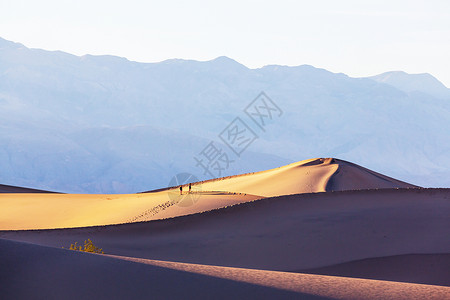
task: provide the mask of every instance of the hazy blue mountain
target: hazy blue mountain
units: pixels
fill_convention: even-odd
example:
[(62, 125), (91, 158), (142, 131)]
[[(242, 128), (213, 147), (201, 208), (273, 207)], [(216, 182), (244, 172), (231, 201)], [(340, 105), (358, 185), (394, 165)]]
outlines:
[(426, 73), (420, 74), (409, 74), (405, 72), (401, 71), (391, 71), (374, 76), (370, 78), (378, 82), (386, 83), (391, 85), (403, 91), (408, 93), (415, 92), (420, 92), (428, 94), (433, 96), (437, 98), (441, 98), (450, 100), (450, 89), (448, 88), (438, 80), (430, 74)]
[[(354, 78), (305, 65), (296, 67), (268, 66), (258, 69), (250, 69), (226, 56), (204, 62), (174, 59), (156, 63), (139, 63), (112, 56), (75, 56), (68, 53), (29, 49), (20, 44), (0, 39), (0, 183), (71, 192), (136, 192), (165, 186), (173, 175), (180, 172), (190, 172), (201, 178), (207, 178), (194, 159), (212, 140), (235, 161), (221, 175), (227, 175), (261, 170), (312, 157), (337, 157), (357, 163), (382, 173), (423, 186), (450, 186), (450, 100), (442, 97), (440, 84), (431, 84), (426, 77), (414, 77), (418, 91), (407, 89), (409, 78), (386, 83), (380, 78)], [(236, 117), (240, 117), (258, 137), (239, 158), (225, 146), (218, 136)], [(281, 116), (276, 115), (262, 130), (243, 111), (261, 91), (265, 92), (283, 112)]]

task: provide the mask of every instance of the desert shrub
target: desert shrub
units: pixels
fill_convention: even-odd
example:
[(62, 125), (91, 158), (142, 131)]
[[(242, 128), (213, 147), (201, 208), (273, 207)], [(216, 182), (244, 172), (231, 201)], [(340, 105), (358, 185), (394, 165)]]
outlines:
[(79, 251), (86, 252), (95, 253), (104, 254), (102, 248), (100, 248), (96, 247), (90, 239), (84, 241), (84, 247), (80, 246), (79, 247), (76, 241), (74, 244), (71, 244), (69, 250)]

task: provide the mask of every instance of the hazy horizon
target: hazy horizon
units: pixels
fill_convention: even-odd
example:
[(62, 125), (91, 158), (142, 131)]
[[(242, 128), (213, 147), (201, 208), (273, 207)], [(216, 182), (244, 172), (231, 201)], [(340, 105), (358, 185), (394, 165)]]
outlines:
[(306, 64), (355, 77), (368, 77), (388, 71), (402, 70), (411, 74), (430, 73), (448, 87), (450, 86), (450, 61), (448, 57), (450, 42), (445, 37), (450, 36), (450, 3), (445, 1), (407, 1), (364, 3), (356, 1), (308, 3), (293, 1), (280, 1), (275, 5), (250, 1), (232, 1), (224, 4), (196, 1), (185, 3), (178, 1), (152, 2), (131, 1), (121, 4), (99, 1), (93, 3), (85, 1), (63, 2), (47, 0), (36, 3), (17, 2), (0, 4), (0, 36), (22, 43), (28, 47), (62, 51), (79, 55), (114, 55), (141, 62), (157, 62), (173, 58), (190, 59), (203, 61), (222, 56), (230, 57), (251, 68), (258, 68), (270, 64), (294, 66)]
[(35, 48), (29, 47), (25, 44), (18, 41), (11, 41), (4, 38), (0, 36), (0, 40), (1, 39), (18, 44), (20, 44), (29, 49), (32, 49), (48, 51), (64, 52), (64, 53), (78, 57), (91, 56), (108, 56), (120, 58), (128, 60), (129, 62), (155, 64), (172, 61), (184, 61), (205, 62), (209, 62), (224, 58), (231, 60), (249, 69), (254, 70), (262, 69), (266, 67), (276, 66), (283, 67), (292, 67), (292, 68), (304, 66), (311, 66), (317, 69), (322, 69), (332, 73), (339, 74), (343, 74), (348, 76), (352, 78), (369, 78), (374, 77), (388, 73), (402, 73), (410, 75), (422, 75), (427, 74), (432, 76), (448, 89), (449, 87), (437, 77), (434, 74), (426, 72), (424, 73), (409, 73), (403, 70), (386, 70), (376, 74), (372, 74), (371, 76), (351, 76), (343, 72), (338, 71), (334, 72), (325, 68), (315, 66), (307, 63), (299, 65), (289, 65), (271, 64), (271, 63), (258, 67), (254, 67), (248, 66), (233, 58), (224, 55), (216, 57), (211, 59), (205, 60), (201, 60), (185, 58), (169, 58), (159, 61), (151, 62), (147, 62), (132, 60), (126, 57), (118, 56), (110, 54), (88, 54), (79, 55), (64, 51), (60, 50), (52, 50), (40, 48)]

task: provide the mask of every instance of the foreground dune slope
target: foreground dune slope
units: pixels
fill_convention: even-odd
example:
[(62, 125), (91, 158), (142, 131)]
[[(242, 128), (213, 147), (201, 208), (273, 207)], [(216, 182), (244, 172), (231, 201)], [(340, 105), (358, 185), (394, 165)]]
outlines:
[(293, 194), (348, 190), (395, 188), (409, 188), (414, 186), (407, 184), (344, 161), (331, 158), (325, 159), (310, 159), (267, 171), (215, 179), (203, 182), (193, 183), (193, 193), (180, 195), (178, 187), (163, 189), (157, 191), (134, 194), (112, 195), (98, 195), (34, 193), (28, 189), (10, 187), (9, 190), (16, 192), (0, 194), (0, 230), (14, 230), (68, 228), (117, 224), (162, 219), (198, 213), (246, 202), (262, 198)]
[(235, 298), (248, 299), (448, 299), (450, 288), (446, 287), (337, 277), (234, 268), (199, 265), (140, 259), (128, 257), (109, 257), (8, 241), (0, 239), (0, 275), (3, 280), (0, 290), (1, 299), (33, 298), (38, 299), (58, 298), (63, 299), (104, 299), (109, 298), (134, 299), (141, 298), (164, 299), (174, 298), (193, 299), (203, 298), (226, 299)]
[(27, 231), (0, 231), (0, 237), (58, 247), (67, 246), (76, 241), (80, 243), (89, 238), (110, 254), (173, 261), (287, 271), (296, 271), (333, 265), (362, 259), (407, 254), (421, 254), (450, 253), (450, 189), (386, 189), (382, 190), (354, 191), (293, 195), (264, 199), (214, 211), (171, 219), (139, 223), (89, 228)]
[(330, 297), (333, 299), (419, 299), (423, 298), (432, 299), (443, 299), (450, 298), (450, 287), (428, 285), (408, 284), (396, 282), (358, 279), (332, 276), (323, 276), (251, 269), (235, 268), (183, 263), (115, 256), (111, 256), (117, 258), (172, 269), (207, 275), (212, 277), (232, 279), (233, 280), (293, 291), (305, 294), (324, 297)]
[(14, 242), (0, 239), (0, 299), (9, 299), (200, 299), (245, 299), (249, 297), (255, 299), (328, 299), (260, 285), (224, 279), (151, 265), (125, 261), (99, 255)]

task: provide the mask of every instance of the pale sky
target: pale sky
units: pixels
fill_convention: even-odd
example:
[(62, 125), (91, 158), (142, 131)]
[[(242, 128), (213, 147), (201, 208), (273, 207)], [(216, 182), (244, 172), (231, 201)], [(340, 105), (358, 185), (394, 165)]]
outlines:
[(355, 77), (368, 76), (392, 70), (401, 70), (411, 73), (430, 73), (450, 88), (450, 0), (406, 1), (291, 1), (285, 0), (269, 1), (229, 0), (220, 2), (195, 0), (185, 1), (89, 0), (63, 1), (40, 0), (36, 1), (0, 0), (0, 37), (24, 44), (28, 47), (63, 51), (78, 55), (91, 54), (111, 54), (142, 62), (156, 62), (172, 58), (208, 60), (224, 55), (234, 59), (248, 67), (255, 68), (270, 64), (291, 65), (308, 64), (335, 72), (342, 72)]

